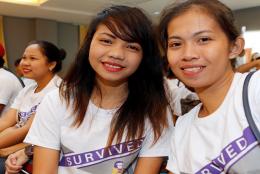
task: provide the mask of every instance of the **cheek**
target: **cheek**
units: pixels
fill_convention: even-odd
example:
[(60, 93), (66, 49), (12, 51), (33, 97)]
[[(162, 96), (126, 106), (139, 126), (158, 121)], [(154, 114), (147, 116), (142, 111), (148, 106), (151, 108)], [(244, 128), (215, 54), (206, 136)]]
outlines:
[(93, 67), (95, 64), (96, 60), (95, 60), (97, 56), (96, 51), (92, 49), (90, 49), (88, 58), (89, 60), (90, 65)]
[(89, 54), (89, 61), (93, 63), (97, 61), (103, 57), (104, 57), (106, 53), (106, 49), (97, 45), (93, 43), (92, 43), (90, 47)]
[(133, 73), (137, 70), (141, 63), (142, 59), (142, 57), (141, 59), (138, 55), (137, 57), (132, 57), (132, 58), (131, 62), (128, 62), (131, 67), (131, 71), (130, 69), (131, 73)]
[(177, 62), (178, 58), (177, 60), (176, 54), (171, 51), (168, 51), (167, 54), (167, 59), (170, 67), (172, 67), (176, 66)]

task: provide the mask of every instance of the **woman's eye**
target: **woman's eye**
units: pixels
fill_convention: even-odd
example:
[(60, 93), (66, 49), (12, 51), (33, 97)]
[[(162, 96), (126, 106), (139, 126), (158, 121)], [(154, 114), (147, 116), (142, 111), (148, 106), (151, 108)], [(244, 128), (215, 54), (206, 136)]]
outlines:
[(181, 43), (177, 42), (172, 42), (174, 43), (169, 43), (168, 46), (170, 48), (177, 48), (181, 46)]
[(207, 37), (203, 37), (199, 39), (199, 43), (206, 43), (210, 41), (211, 39)]
[(34, 57), (30, 57), (31, 60), (36, 60), (38, 58)]
[(105, 44), (112, 44), (112, 41), (108, 39), (101, 39), (100, 41)]
[(132, 50), (137, 51), (141, 50), (140, 49), (138, 46), (132, 45), (128, 45), (127, 47)]

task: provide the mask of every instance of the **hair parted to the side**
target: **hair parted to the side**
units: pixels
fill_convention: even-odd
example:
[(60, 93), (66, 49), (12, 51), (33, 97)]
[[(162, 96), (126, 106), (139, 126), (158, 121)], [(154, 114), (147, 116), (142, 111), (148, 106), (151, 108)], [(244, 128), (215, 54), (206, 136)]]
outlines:
[[(179, 16), (184, 13), (188, 10), (193, 7), (197, 7), (204, 11), (208, 14), (212, 16), (219, 25), (223, 32), (224, 32), (228, 39), (231, 43), (235, 41), (240, 35), (240, 31), (237, 28), (235, 24), (235, 19), (232, 10), (224, 4), (222, 3), (218, 0), (178, 0), (163, 10), (158, 28), (159, 28), (160, 40), (161, 46), (164, 50), (166, 52), (168, 45), (168, 36), (167, 29), (168, 31), (168, 26), (171, 20)], [(235, 62), (235, 59), (231, 59), (231, 63), (233, 66)]]
[(56, 73), (60, 71), (62, 67), (62, 61), (66, 56), (66, 51), (64, 49), (60, 49), (52, 43), (47, 41), (41, 40), (34, 40), (30, 42), (29, 42), (27, 46), (33, 45), (34, 44), (38, 45), (42, 53), (42, 54), (46, 56), (48, 60), (48, 62), (56, 62), (56, 66), (55, 67), (52, 71), (54, 73)]
[(129, 140), (133, 138), (141, 138), (143, 135), (145, 127), (145, 121), (149, 120), (153, 128), (155, 136), (155, 141), (159, 138), (165, 126), (167, 126), (166, 109), (168, 104), (165, 93), (163, 83), (162, 63), (159, 52), (154, 30), (151, 22), (143, 12), (138, 8), (123, 6), (112, 6), (101, 11), (92, 21), (89, 26), (87, 34), (81, 47), (77, 55), (74, 63), (65, 77), (60, 89), (61, 96), (65, 98), (67, 105), (73, 104), (72, 105), (75, 117), (74, 126), (79, 126), (84, 119), (85, 115), (93, 89), (95, 86), (95, 73), (89, 62), (89, 52), (92, 39), (99, 25), (103, 24), (108, 27), (111, 32), (121, 39), (128, 42), (136, 42), (141, 45), (143, 52), (142, 60), (136, 72), (128, 78), (128, 96), (126, 100), (115, 114), (111, 123), (110, 137), (108, 141), (108, 145), (111, 145), (115, 137), (118, 143), (126, 132), (126, 140)]

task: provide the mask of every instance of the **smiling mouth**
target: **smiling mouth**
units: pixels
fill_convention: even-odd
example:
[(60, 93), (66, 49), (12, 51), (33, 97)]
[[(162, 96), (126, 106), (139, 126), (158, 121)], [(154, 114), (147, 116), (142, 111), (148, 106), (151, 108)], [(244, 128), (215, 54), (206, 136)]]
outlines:
[(194, 67), (188, 68), (180, 68), (183, 70), (189, 72), (197, 72), (201, 71), (204, 67), (202, 66), (198, 67)]
[(124, 69), (125, 67), (122, 66), (118, 64), (104, 62), (102, 63), (106, 70), (110, 72), (118, 72)]
[(120, 69), (124, 67), (121, 66), (107, 63), (103, 63), (106, 67), (115, 68), (116, 69)]
[(22, 71), (23, 73), (27, 73), (31, 71), (32, 70), (27, 69), (23, 69)]

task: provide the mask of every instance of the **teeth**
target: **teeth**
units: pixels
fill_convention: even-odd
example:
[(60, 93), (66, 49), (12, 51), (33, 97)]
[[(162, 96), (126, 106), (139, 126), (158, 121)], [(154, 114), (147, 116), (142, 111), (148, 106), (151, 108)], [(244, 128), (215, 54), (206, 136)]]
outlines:
[(200, 70), (202, 68), (200, 67), (194, 67), (192, 68), (186, 68), (183, 70), (191, 72), (196, 72)]
[(109, 64), (104, 64), (108, 67), (109, 67), (117, 69), (121, 68), (121, 67)]

